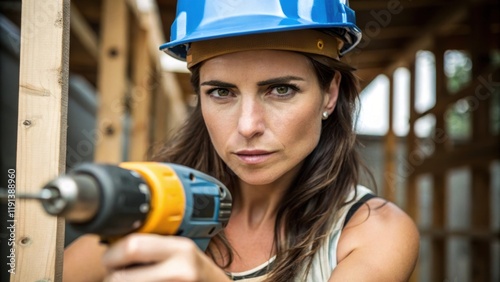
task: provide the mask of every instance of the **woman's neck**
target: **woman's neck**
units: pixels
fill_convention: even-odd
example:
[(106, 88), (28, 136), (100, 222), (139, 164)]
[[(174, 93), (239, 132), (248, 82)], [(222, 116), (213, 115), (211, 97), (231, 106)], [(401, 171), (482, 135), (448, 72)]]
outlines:
[(277, 210), (288, 188), (292, 184), (293, 178), (291, 177), (283, 177), (270, 184), (256, 186), (240, 181), (239, 186), (239, 190), (234, 200), (233, 213), (239, 220), (243, 220), (248, 227), (258, 227), (264, 224), (272, 222), (273, 226), (276, 218)]

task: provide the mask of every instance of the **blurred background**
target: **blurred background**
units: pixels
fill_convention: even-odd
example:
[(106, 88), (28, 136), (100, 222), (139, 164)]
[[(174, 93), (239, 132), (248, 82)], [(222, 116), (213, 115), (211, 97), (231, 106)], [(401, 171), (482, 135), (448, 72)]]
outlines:
[[(383, 0), (353, 1), (349, 4), (356, 12), (358, 26), (363, 30), (363, 38), (358, 47), (342, 59), (357, 68), (362, 90), (356, 123), (363, 158), (374, 173), (377, 192), (400, 206), (414, 218), (421, 231), (421, 253), (412, 281), (500, 281), (500, 3), (496, 0)], [(71, 0), (68, 123), (66, 161), (67, 169), (83, 161), (101, 161), (112, 162), (145, 160), (151, 146), (166, 139), (179, 128), (196, 101), (185, 64), (158, 52), (158, 46), (168, 40), (177, 2), (170, 0)], [(41, 30), (48, 21), (42, 9), (36, 18), (22, 19), (22, 0), (1, 0), (0, 5), (0, 153), (0, 187), (7, 184), (6, 171), (16, 166), (16, 145), (21, 35), (21, 22), (28, 29)], [(7, 254), (6, 206), (2, 205), (0, 263), (4, 266)], [(67, 228), (65, 244), (69, 244), (78, 234)], [(7, 281), (9, 273), (2, 271), (0, 281)], [(234, 0), (230, 5), (236, 7), (241, 0)], [(50, 1), (45, 1), (46, 9), (51, 9)]]

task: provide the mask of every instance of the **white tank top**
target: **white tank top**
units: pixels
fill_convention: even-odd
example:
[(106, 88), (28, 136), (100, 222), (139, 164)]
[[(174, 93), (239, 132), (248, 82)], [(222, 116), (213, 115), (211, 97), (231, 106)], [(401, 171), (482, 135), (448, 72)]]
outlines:
[[(339, 212), (339, 218), (334, 225), (330, 232), (329, 237), (314, 256), (310, 270), (306, 277), (304, 277), (304, 272), (295, 280), (301, 282), (305, 281), (310, 282), (328, 281), (332, 272), (337, 266), (337, 247), (347, 214), (351, 207), (367, 194), (374, 194), (371, 190), (363, 186), (360, 185), (356, 186), (357, 195), (353, 189), (347, 198), (348, 204), (342, 207)], [(274, 261), (275, 256), (268, 261), (257, 267), (247, 271), (235, 273), (227, 273), (234, 281), (248, 282), (260, 282), (265, 280), (267, 276), (267, 266)]]

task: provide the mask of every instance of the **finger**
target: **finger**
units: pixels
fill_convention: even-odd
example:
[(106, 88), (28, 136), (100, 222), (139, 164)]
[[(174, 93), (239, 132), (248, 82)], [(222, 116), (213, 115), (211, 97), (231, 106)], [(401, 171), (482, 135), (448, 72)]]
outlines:
[(181, 261), (175, 260), (161, 261), (161, 263), (118, 270), (111, 273), (105, 280), (108, 282), (134, 282), (139, 281), (143, 282), (162, 281), (198, 281), (201, 279), (197, 276), (197, 271)]
[(115, 269), (137, 264), (148, 264), (167, 259), (174, 254), (179, 253), (190, 253), (198, 251), (196, 246), (192, 240), (186, 238), (173, 236), (164, 236), (153, 234), (132, 234), (120, 240), (111, 246), (106, 252), (103, 257), (103, 265), (109, 269)]

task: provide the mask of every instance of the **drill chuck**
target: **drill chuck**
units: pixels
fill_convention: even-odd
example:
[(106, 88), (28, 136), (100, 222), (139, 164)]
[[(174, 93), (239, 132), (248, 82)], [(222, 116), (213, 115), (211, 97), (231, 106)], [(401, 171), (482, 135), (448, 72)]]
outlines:
[(91, 176), (85, 175), (75, 175), (71, 176), (63, 176), (56, 179), (47, 184), (43, 189), (41, 193), (43, 199), (44, 194), (46, 199), (42, 201), (43, 206), (47, 213), (54, 215), (65, 217), (68, 221), (77, 223), (80, 222), (86, 222), (94, 217), (98, 210), (100, 197), (97, 183)]

